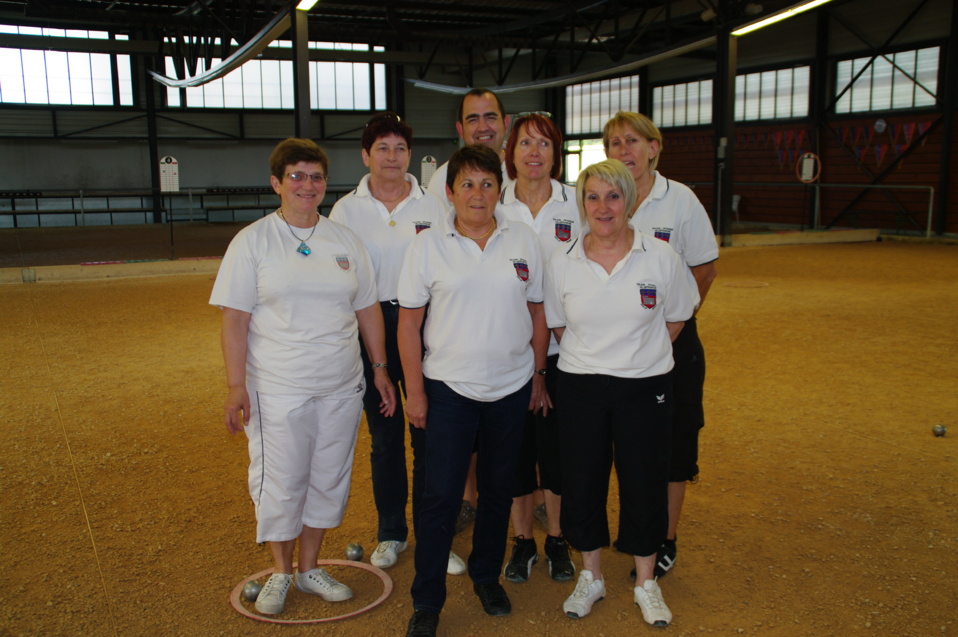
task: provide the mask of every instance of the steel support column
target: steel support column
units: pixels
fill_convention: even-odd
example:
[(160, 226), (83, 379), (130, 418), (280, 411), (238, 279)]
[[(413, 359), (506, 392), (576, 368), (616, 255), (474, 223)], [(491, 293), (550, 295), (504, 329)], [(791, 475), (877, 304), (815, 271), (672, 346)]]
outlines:
[(732, 216), (732, 203), (734, 176), (735, 114), (735, 82), (737, 63), (737, 38), (733, 36), (727, 28), (723, 28), (717, 37), (716, 74), (713, 99), (713, 120), (715, 128), (715, 181), (714, 204), (716, 231), (722, 238), (720, 243), (724, 246), (731, 246)]
[(309, 86), (308, 13), (294, 9), (297, 2), (293, 1), (290, 9), (291, 15), (291, 31), (293, 48), (292, 55), (293, 66), (295, 117), (295, 136), (301, 138), (311, 138), (311, 116)]
[(939, 169), (939, 181), (938, 190), (939, 196), (937, 221), (935, 232), (939, 235), (944, 234), (947, 230), (949, 198), (948, 193), (951, 181), (950, 176), (952, 172), (952, 150), (954, 142), (955, 128), (954, 121), (958, 107), (958, 43), (955, 36), (958, 36), (958, 9), (953, 7), (951, 32), (952, 36), (948, 41), (945, 47), (945, 57), (944, 62), (945, 76), (943, 84), (938, 85), (942, 88), (943, 125), (941, 133), (942, 139)]

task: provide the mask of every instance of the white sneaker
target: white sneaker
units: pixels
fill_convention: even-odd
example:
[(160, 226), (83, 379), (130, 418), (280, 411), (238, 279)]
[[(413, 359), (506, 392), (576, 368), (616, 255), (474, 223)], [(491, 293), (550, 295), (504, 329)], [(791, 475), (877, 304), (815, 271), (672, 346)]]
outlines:
[(592, 571), (582, 569), (580, 573), (576, 586), (572, 594), (563, 602), (563, 610), (567, 616), (574, 618), (581, 618), (587, 616), (591, 611), (593, 604), (603, 599), (605, 594), (604, 580), (594, 580)]
[(465, 573), (467, 569), (466, 564), (463, 559), (450, 550), (447, 568), (447, 574), (454, 575), (461, 575)]
[(383, 541), (377, 546), (370, 559), (370, 563), (374, 566), (385, 569), (394, 566), (398, 560), (398, 554), (406, 550), (408, 543), (405, 541)]
[(304, 573), (300, 572), (296, 574), (295, 583), (296, 589), (302, 592), (319, 596), (328, 602), (344, 601), (352, 598), (353, 594), (350, 588), (331, 577), (324, 569), (316, 568)]
[(293, 580), (293, 575), (281, 573), (273, 573), (269, 578), (261, 590), (256, 600), (255, 605), (256, 610), (260, 613), (268, 615), (274, 615), (282, 612), (285, 605), (285, 601), (290, 585)]
[(635, 586), (634, 591), (635, 603), (640, 607), (644, 620), (651, 625), (662, 627), (668, 626), (672, 619), (672, 613), (665, 603), (659, 586), (653, 578), (644, 582), (642, 586)]

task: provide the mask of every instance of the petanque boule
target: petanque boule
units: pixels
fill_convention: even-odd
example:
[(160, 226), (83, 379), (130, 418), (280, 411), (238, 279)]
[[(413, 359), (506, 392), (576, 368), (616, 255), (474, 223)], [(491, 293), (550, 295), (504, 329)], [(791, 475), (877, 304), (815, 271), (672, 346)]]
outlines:
[(347, 545), (345, 551), (345, 555), (348, 560), (355, 561), (362, 561), (364, 554), (364, 548), (359, 544), (354, 542)]
[(249, 602), (255, 602), (262, 588), (262, 583), (258, 580), (251, 580), (244, 585), (242, 592), (243, 599)]
[(932, 429), (934, 436), (938, 437), (942, 437), (946, 435), (947, 429), (945, 425), (941, 424), (935, 424)]

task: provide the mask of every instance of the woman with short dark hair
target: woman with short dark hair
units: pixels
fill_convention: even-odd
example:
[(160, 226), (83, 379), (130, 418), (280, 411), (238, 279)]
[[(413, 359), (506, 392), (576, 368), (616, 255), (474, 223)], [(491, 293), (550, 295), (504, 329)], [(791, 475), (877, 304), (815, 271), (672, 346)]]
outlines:
[[(353, 456), (364, 392), (373, 393), (364, 379), (357, 336), (361, 334), (370, 360), (385, 362), (384, 332), (372, 263), (361, 241), (347, 228), (322, 217), (317, 211), (327, 188), (328, 158), (310, 139), (287, 139), (277, 145), (270, 158), (271, 183), (282, 204), (275, 212), (243, 228), (229, 244), (214, 285), (209, 303), (222, 308), (222, 345), (229, 391), (223, 411), (229, 433), (246, 432), (250, 459), (248, 483), (257, 518), (257, 543), (269, 542), (276, 567), (254, 603), (258, 613), (281, 614), (290, 585), (331, 602), (352, 598), (352, 591), (316, 565), (325, 530), (340, 525), (348, 497)], [(375, 386), (379, 410), (386, 416), (393, 414), (397, 400), (384, 364), (370, 382)], [(293, 576), (293, 554), (299, 541), (298, 572)]]
[(407, 636), (434, 636), (446, 596), (444, 554), (449, 550), (474, 444), (479, 443), (476, 467), (479, 496), (468, 571), (486, 614), (502, 616), (511, 612), (511, 603), (498, 579), (504, 556), (517, 457), (527, 409), (538, 407), (545, 399), (545, 380), (533, 371), (545, 366), (548, 337), (541, 301), (542, 268), (537, 237), (527, 225), (509, 220), (496, 210), (502, 178), (498, 154), (484, 146), (467, 146), (455, 152), (450, 160), (445, 190), (456, 211), (438, 227), (416, 237), (406, 254), (399, 285), (400, 310), (398, 340), (407, 388), (406, 412), (412, 426), (424, 429), (426, 447), (425, 482), (415, 555), (416, 576), (411, 589), (415, 611), (407, 627)]
[[(439, 225), (445, 215), (445, 205), (425, 190), (409, 172), (413, 133), (412, 128), (394, 113), (386, 112), (372, 117), (365, 126), (362, 137), (362, 160), (369, 170), (353, 191), (336, 202), (330, 215), (331, 219), (352, 229), (362, 240), (371, 257), (376, 275), (379, 300), (385, 323), (386, 363), (396, 393), (405, 385), (396, 339), (399, 311), (397, 296), (399, 274), (406, 250), (418, 233)], [(370, 462), (374, 502), (378, 513), (377, 547), (370, 556), (370, 563), (380, 568), (389, 568), (398, 562), (398, 555), (407, 548), (406, 506), (409, 498), (405, 440), (405, 415), (400, 401), (395, 412), (389, 417), (380, 414), (375, 396), (366, 395), (364, 409), (371, 440)], [(410, 426), (410, 441), (413, 452), (412, 520), (416, 530), (422, 490), (422, 457), (424, 453), (421, 429)], [(460, 557), (450, 553), (447, 571), (453, 574), (462, 574), (466, 567)], [(364, 355), (363, 362), (367, 382), (374, 377), (375, 369), (371, 360)]]

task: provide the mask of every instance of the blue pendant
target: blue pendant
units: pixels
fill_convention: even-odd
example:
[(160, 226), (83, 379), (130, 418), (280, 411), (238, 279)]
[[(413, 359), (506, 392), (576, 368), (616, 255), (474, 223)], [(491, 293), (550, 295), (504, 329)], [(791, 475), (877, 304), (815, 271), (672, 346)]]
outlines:
[(297, 249), (297, 251), (305, 256), (307, 256), (311, 253), (311, 249), (309, 247), (305, 242), (301, 242), (301, 243)]

